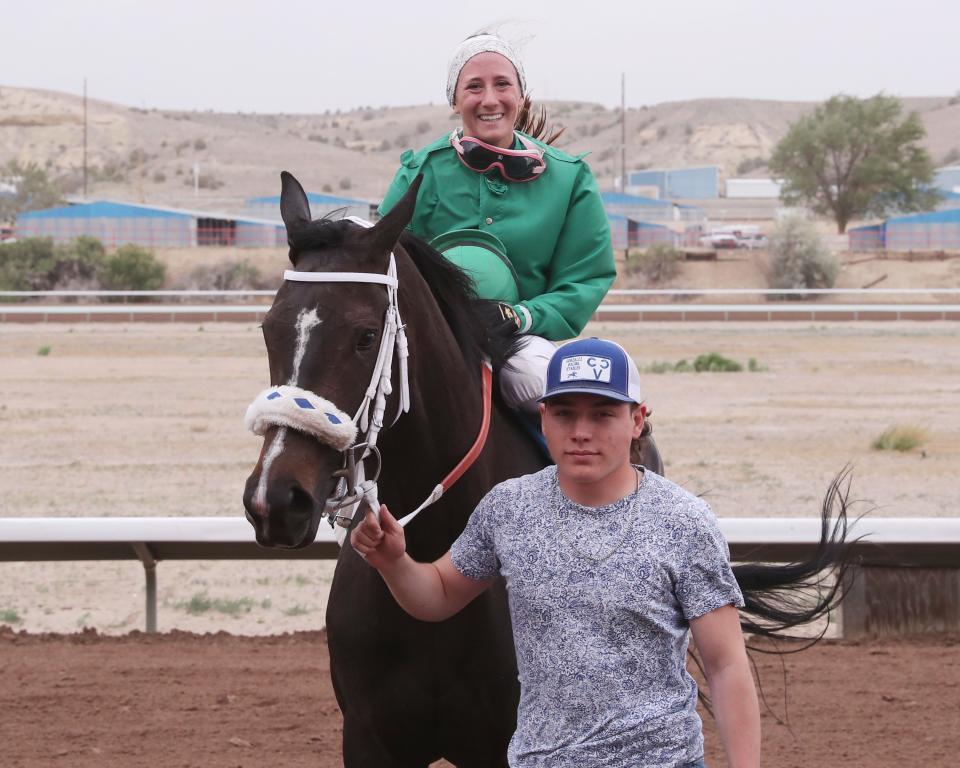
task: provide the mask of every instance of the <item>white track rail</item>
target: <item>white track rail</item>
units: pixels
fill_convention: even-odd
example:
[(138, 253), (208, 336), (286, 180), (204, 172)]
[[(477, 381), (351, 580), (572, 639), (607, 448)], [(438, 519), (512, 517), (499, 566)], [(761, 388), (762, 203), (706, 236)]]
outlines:
[[(252, 527), (243, 517), (95, 517), (50, 518), (0, 517), (0, 562), (43, 561), (140, 560), (144, 565), (146, 581), (146, 631), (157, 631), (156, 566), (160, 560), (336, 559), (340, 552), (329, 526), (322, 522), (315, 542), (298, 550), (262, 548), (256, 543)], [(960, 562), (960, 518), (867, 518), (855, 522), (849, 538), (861, 538), (853, 547), (862, 564), (910, 567), (957, 567)], [(719, 518), (720, 527), (729, 544), (733, 561), (789, 562), (808, 558), (820, 537), (820, 521), (816, 518)]]

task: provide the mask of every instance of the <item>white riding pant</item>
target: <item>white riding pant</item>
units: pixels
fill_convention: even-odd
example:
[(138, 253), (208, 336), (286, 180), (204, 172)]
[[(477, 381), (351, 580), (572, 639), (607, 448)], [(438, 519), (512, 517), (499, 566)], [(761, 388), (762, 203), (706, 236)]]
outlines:
[(515, 355), (508, 360), (501, 372), (500, 379), (501, 393), (507, 405), (513, 409), (535, 413), (539, 410), (539, 399), (544, 393), (548, 363), (556, 348), (552, 342), (541, 337), (533, 335), (525, 335), (521, 337), (522, 343)]

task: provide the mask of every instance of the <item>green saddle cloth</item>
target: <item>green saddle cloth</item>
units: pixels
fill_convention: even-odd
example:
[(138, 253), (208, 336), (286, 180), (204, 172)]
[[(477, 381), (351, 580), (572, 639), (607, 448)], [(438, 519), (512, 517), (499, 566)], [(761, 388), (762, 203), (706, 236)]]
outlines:
[(520, 299), (519, 282), (513, 266), (507, 257), (505, 248), (501, 240), (491, 233), (477, 229), (458, 229), (437, 236), (429, 244), (473, 278), (478, 298), (516, 304)]

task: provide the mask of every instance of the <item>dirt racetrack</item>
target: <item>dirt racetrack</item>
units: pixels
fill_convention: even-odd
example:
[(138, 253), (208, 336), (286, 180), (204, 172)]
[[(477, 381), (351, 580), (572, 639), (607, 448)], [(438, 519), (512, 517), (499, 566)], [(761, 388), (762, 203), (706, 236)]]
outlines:
[[(0, 763), (7, 768), (93, 767), (154, 768), (264, 768), (332, 768), (340, 765), (340, 716), (329, 685), (327, 652), (323, 633), (299, 633), (268, 638), (176, 633), (160, 636), (103, 637), (91, 632), (71, 636), (18, 634), (0, 628), (0, 667), (4, 671), (0, 691)], [(764, 765), (792, 768), (845, 766), (946, 768), (955, 765), (960, 736), (956, 707), (960, 696), (960, 642), (941, 639), (922, 642), (827, 643), (779, 661), (769, 656), (758, 656), (759, 672), (771, 711), (763, 714)], [(714, 768), (725, 765), (712, 724), (706, 717), (707, 763)]]

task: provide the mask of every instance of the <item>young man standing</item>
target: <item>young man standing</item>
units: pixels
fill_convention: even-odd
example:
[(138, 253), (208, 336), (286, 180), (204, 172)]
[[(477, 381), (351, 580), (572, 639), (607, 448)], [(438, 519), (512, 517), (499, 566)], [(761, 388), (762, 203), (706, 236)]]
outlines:
[(521, 687), (518, 724), (508, 751), (513, 768), (702, 766), (703, 746), (701, 722), (696, 712), (697, 688), (685, 666), (688, 635), (692, 634), (705, 668), (719, 730), (730, 767), (759, 766), (760, 743), (759, 709), (736, 611), (743, 599), (729, 565), (728, 549), (708, 505), (662, 477), (629, 463), (630, 442), (640, 435), (645, 417), (636, 366), (619, 344), (599, 339), (583, 339), (561, 346), (550, 361), (541, 410), (543, 430), (556, 466), (497, 485), (480, 503), (450, 551), (434, 563), (416, 563), (406, 554), (403, 530), (383, 506), (379, 523), (371, 513), (352, 533), (352, 546), (381, 574), (399, 604), (412, 615), (425, 621), (440, 621), (456, 613), (501, 575), (506, 579)]

